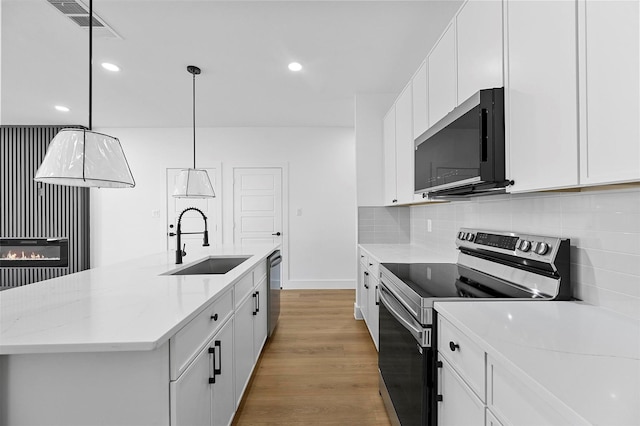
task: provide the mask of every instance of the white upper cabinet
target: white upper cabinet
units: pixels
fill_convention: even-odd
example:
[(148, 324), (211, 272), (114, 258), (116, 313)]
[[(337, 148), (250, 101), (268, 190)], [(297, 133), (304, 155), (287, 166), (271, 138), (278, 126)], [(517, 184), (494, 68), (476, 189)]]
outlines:
[(613, 183), (640, 179), (640, 95), (639, 78), (640, 74), (639, 59), (639, 1), (595, 0), (580, 0), (578, 4), (579, 10), (580, 42), (580, 97), (581, 117), (580, 160), (580, 182), (587, 185)]
[(412, 87), (410, 82), (402, 92), (396, 103), (396, 123), (395, 127), (396, 143), (396, 171), (397, 203), (402, 205), (413, 202), (414, 182), (414, 158), (413, 117)]
[(383, 120), (383, 138), (384, 172), (384, 205), (393, 205), (397, 203), (396, 182), (396, 134), (396, 109), (394, 104), (386, 115)]
[(506, 1), (505, 6), (507, 37), (506, 49), (505, 104), (506, 147), (508, 151), (507, 176), (515, 181), (512, 192), (521, 192), (574, 186), (578, 184), (578, 139), (576, 6), (576, 1), (523, 1)]
[(470, 97), (479, 90), (488, 88), (503, 87), (503, 27), (502, 0), (469, 0), (461, 9), (456, 17), (457, 49), (457, 69), (458, 73), (457, 100), (458, 105)]
[(444, 33), (431, 52), (428, 58), (428, 108), (429, 126), (431, 126), (441, 119), (457, 105), (456, 82), (457, 78), (456, 63), (455, 22), (451, 22)]
[(428, 102), (427, 79), (427, 70), (426, 59), (421, 65), (413, 77), (412, 82), (413, 122), (413, 136), (414, 140), (427, 130), (428, 126)]

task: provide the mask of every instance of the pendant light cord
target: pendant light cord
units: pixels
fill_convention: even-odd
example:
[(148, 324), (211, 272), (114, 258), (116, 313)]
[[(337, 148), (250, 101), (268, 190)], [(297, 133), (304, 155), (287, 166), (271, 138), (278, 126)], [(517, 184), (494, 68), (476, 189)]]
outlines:
[(196, 138), (195, 131), (196, 133), (195, 116), (195, 110), (196, 106), (195, 101), (195, 76), (196, 74), (194, 72), (193, 77), (193, 147), (194, 145), (193, 153), (194, 157), (193, 158), (194, 164), (193, 168), (196, 169)]

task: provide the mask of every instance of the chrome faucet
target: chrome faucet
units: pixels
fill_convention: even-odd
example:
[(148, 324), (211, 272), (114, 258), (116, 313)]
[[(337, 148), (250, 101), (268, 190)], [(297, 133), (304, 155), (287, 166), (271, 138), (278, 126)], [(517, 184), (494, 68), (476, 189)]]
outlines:
[[(207, 224), (207, 218), (201, 210), (197, 208), (193, 207), (189, 207), (182, 211), (179, 216), (177, 224), (177, 230), (175, 234), (168, 234), (171, 236), (175, 235), (177, 237), (176, 256), (176, 264), (182, 264), (182, 260), (186, 253), (184, 250), (184, 246), (181, 248), (181, 235), (186, 234), (204, 234), (203, 243), (203, 247), (209, 246)], [(181, 232), (181, 220), (183, 216), (186, 212), (191, 210), (196, 211), (201, 214), (204, 221), (204, 232)]]

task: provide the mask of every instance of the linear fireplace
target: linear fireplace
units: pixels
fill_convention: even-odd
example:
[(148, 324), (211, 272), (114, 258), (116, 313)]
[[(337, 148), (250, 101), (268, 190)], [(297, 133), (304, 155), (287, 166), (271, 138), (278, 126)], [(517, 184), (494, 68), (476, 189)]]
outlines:
[(68, 267), (69, 259), (68, 239), (54, 238), (0, 238), (0, 267)]

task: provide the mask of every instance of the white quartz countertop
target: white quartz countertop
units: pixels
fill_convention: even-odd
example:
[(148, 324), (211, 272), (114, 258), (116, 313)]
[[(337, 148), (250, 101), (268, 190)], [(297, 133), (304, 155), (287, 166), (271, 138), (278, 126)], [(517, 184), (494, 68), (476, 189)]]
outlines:
[(359, 246), (372, 256), (378, 263), (456, 263), (457, 260), (455, 256), (448, 256), (422, 245), (410, 244), (360, 244)]
[(640, 322), (616, 314), (594, 306), (572, 302), (482, 302), (435, 302), (436, 311), (470, 337), (476, 340), (490, 356), (516, 374), (519, 379), (533, 388), (544, 389), (548, 395), (540, 395), (561, 412), (575, 413), (576, 423), (584, 423), (598, 425), (640, 425)]
[[(175, 251), (170, 251), (111, 266), (101, 267), (0, 292), (0, 354), (148, 350), (152, 350), (161, 345), (205, 308), (220, 294), (280, 246), (278, 244), (252, 247), (229, 247), (192, 249), (181, 265), (175, 265)], [(224, 275), (161, 275), (171, 270), (187, 267), (207, 256), (227, 256), (249, 255), (250, 258)]]

